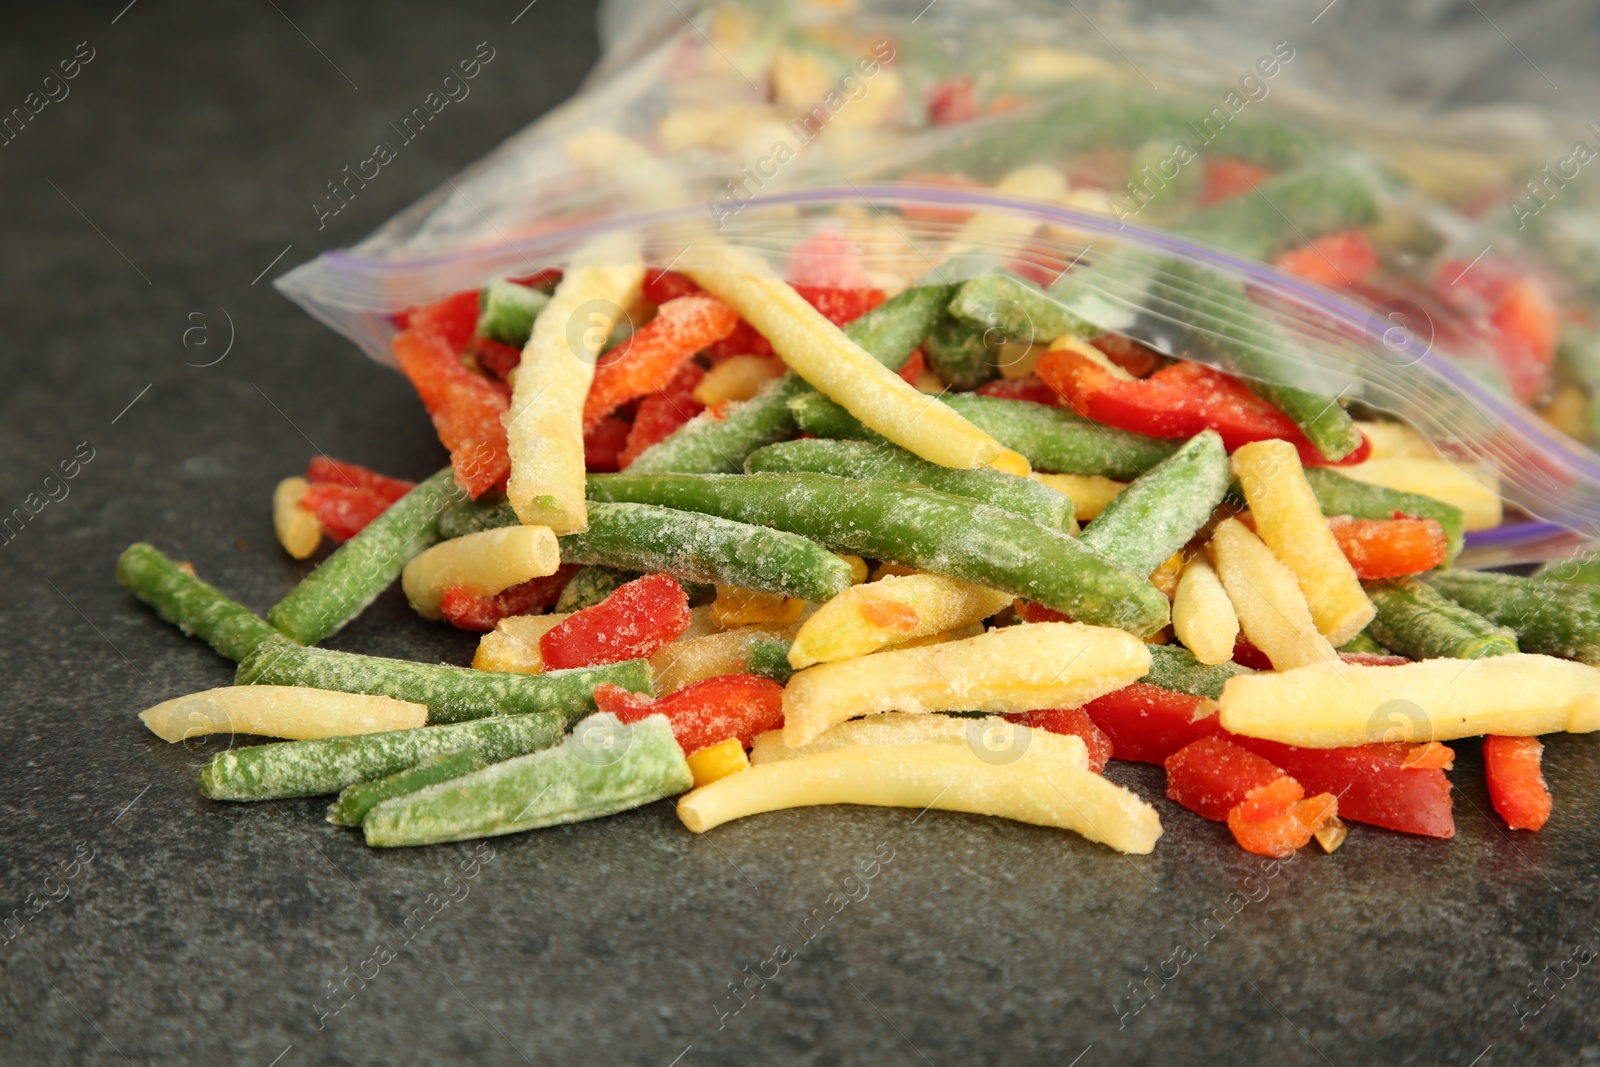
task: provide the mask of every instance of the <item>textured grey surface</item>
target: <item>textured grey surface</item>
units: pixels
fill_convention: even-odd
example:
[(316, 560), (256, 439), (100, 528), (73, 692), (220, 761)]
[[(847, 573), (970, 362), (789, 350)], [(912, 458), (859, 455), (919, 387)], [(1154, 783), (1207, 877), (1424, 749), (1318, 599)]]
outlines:
[[(85, 440), (95, 457), (0, 553), (6, 605), (0, 613), (0, 913), (20, 924), (0, 936), (0, 1061), (8, 1064), (627, 1063), (1074, 1063), (1470, 1064), (1575, 1063), (1600, 1059), (1600, 973), (1567, 961), (1580, 946), (1599, 950), (1600, 741), (1558, 738), (1547, 754), (1557, 811), (1543, 835), (1511, 834), (1489, 816), (1475, 745), (1458, 745), (1455, 841), (1425, 841), (1358, 827), (1334, 858), (1309, 851), (1270, 879), (1214, 825), (1164, 800), (1157, 769), (1116, 764), (1109, 773), (1158, 805), (1167, 833), (1154, 857), (1124, 858), (1066, 834), (968, 816), (856, 809), (788, 811), (691, 837), (663, 804), (602, 821), (462, 846), (375, 853), (322, 820), (323, 800), (223, 806), (200, 798), (192, 774), (213, 749), (167, 747), (133, 717), (144, 705), (230, 680), (229, 666), (158, 621), (111, 581), (115, 555), (129, 540), (149, 538), (252, 606), (265, 609), (303, 572), (273, 545), (267, 496), (314, 448), (415, 478), (443, 462), (410, 389), (252, 280), (291, 242), (277, 268), (356, 238), (571, 91), (594, 56), (589, 10), (570, 0), (485, 6), (245, 4), (225, 9), (141, 0), (112, 25), (116, 4), (33, 6), (0, 15), (0, 105), (10, 107), (86, 38), (97, 56), (0, 156), (1, 510), (10, 511)], [(468, 100), (452, 107), (320, 234), (310, 204), (321, 188), (484, 39), (498, 51)], [(344, 649), (466, 662), (472, 639), (416, 620), (393, 592), (332, 643)], [(1160, 970), (1181, 943), (1196, 955), (1129, 1017), (1128, 985)], [(741, 1012), (728, 984), (749, 981)]]

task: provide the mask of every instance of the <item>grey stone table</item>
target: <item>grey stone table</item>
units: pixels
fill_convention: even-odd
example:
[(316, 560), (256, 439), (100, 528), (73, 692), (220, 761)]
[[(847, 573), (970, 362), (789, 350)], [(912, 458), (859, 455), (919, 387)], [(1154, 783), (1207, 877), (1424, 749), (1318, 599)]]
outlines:
[[(1271, 872), (1230, 844), (1226, 831), (1165, 801), (1157, 769), (1119, 764), (1108, 773), (1153, 800), (1167, 829), (1156, 855), (1130, 859), (1064, 834), (974, 816), (847, 808), (778, 813), (691, 837), (664, 803), (606, 820), (467, 845), (376, 853), (322, 820), (323, 800), (223, 806), (198, 795), (193, 773), (212, 750), (163, 745), (133, 715), (159, 699), (229, 681), (228, 664), (163, 625), (112, 582), (113, 559), (126, 542), (148, 537), (257, 609), (273, 603), (304, 571), (275, 547), (267, 510), (270, 487), (318, 450), (415, 477), (443, 462), (410, 388), (276, 296), (267, 282), (287, 265), (358, 237), (572, 91), (596, 54), (590, 8), (569, 0), (484, 5), (243, 3), (115, 3), (13, 6), (0, 15), (0, 107), (9, 110), (77, 55), (76, 76), (0, 150), (0, 512), (53, 496), (0, 550), (6, 604), (0, 614), (0, 918), (0, 1061), (9, 1064), (702, 1064), (1454, 1064), (1578, 1063), (1600, 1058), (1595, 951), (1600, 835), (1600, 741), (1563, 738), (1548, 751), (1557, 812), (1542, 835), (1512, 834), (1489, 814), (1475, 745), (1458, 745), (1455, 841), (1421, 840), (1358, 827), (1335, 857), (1309, 852)], [(496, 52), (467, 99), (452, 105), (322, 231), (312, 204), (333, 179), (485, 40)], [(391, 593), (333, 643), (361, 652), (466, 662), (472, 639), (419, 621)], [(46, 482), (64, 461), (76, 476)]]

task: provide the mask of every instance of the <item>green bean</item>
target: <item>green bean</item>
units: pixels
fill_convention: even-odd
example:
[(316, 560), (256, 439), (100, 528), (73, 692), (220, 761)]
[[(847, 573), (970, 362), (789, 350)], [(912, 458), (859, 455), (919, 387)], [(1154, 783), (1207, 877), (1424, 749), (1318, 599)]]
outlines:
[(850, 564), (811, 540), (789, 533), (698, 513), (634, 503), (596, 503), (589, 508), (589, 530), (559, 538), (562, 561), (598, 565), (639, 572), (663, 572), (683, 580), (722, 584), (819, 602), (830, 599), (853, 584)]
[(444, 509), (464, 495), (448, 467), (417, 485), (338, 549), (268, 612), (268, 621), (283, 634), (302, 644), (313, 645), (334, 633), (356, 616), (398, 577), (408, 561), (440, 539), (439, 518)]
[(560, 596), (554, 609), (557, 613), (571, 613), (599, 604), (624, 584), (641, 576), (640, 572), (618, 570), (610, 567), (588, 566), (582, 568), (569, 579)]
[(944, 383), (956, 390), (972, 390), (998, 376), (999, 370), (995, 360), (997, 346), (989, 345), (987, 328), (970, 324), (946, 314), (939, 320), (921, 346), (929, 364)]
[(1512, 631), (1447, 599), (1427, 584), (1412, 578), (1403, 578), (1390, 581), (1363, 583), (1377, 613), (1367, 628), (1378, 643), (1412, 659), (1449, 658), (1473, 659), (1518, 652), (1519, 644)]
[(1522, 651), (1562, 657), (1600, 666), (1600, 591), (1581, 585), (1536, 578), (1524, 578), (1498, 573), (1448, 570), (1435, 573), (1430, 582), (1433, 589), (1461, 606), (1515, 632)]
[(141, 542), (130, 545), (119, 558), (116, 570), (117, 581), (154, 609), (160, 618), (179, 627), (185, 634), (201, 638), (221, 655), (233, 661), (241, 660), (263, 642), (277, 637), (276, 631), (249, 609), (228, 598), (211, 586), (183, 570), (151, 545)]
[(745, 522), (768, 525), (813, 539), (839, 552), (883, 560), (1000, 589), (1062, 611), (1086, 623), (1122, 627), (1141, 634), (1165, 624), (1168, 617), (1167, 599), (1143, 577), (1099, 556), (1072, 537), (1003, 510), (933, 490), (813, 474), (696, 475), (615, 475), (592, 475), (587, 483), (592, 500), (625, 500), (710, 513)]
[(1006, 446), (1022, 454), (1038, 469), (1049, 472), (1104, 476), (1118, 480), (1130, 480), (1149, 470), (1177, 451), (1182, 442), (1116, 429), (1081, 418), (1069, 410), (1026, 401), (967, 394), (944, 397), (948, 406)]
[(486, 763), (494, 763), (559, 743), (563, 733), (562, 718), (554, 713), (523, 715), (498, 715), (463, 723), (349, 736), (258, 745), (219, 753), (198, 772), (203, 795), (215, 800), (252, 801), (336, 793), (355, 783), (378, 779), (400, 772), (436, 755), (465, 749), (474, 752)]
[(477, 326), (477, 333), (490, 340), (520, 348), (526, 344), (531, 334), (533, 321), (549, 301), (549, 295), (539, 290), (507, 281), (494, 281), (480, 291), (480, 314)]
[(457, 722), (498, 714), (554, 713), (570, 722), (594, 709), (593, 692), (596, 685), (609, 682), (634, 692), (651, 693), (651, 674), (647, 660), (639, 659), (612, 664), (533, 674), (502, 673), (295, 646), (281, 640), (265, 643), (241, 662), (236, 675), (236, 684), (292, 685), (343, 692), (385, 695), (428, 706), (430, 722)]
[(1387, 488), (1362, 482), (1325, 467), (1307, 467), (1304, 472), (1325, 516), (1345, 515), (1368, 519), (1392, 519), (1397, 511), (1404, 515), (1433, 519), (1439, 522), (1447, 537), (1447, 562), (1453, 560), (1463, 545), (1464, 519), (1461, 510), (1448, 503), (1431, 497)]
[(956, 469), (934, 464), (894, 445), (817, 439), (781, 443), (758, 450), (746, 460), (745, 471), (778, 473), (815, 472), (859, 479), (912, 484), (973, 499), (1023, 516), (1052, 529), (1067, 529), (1073, 517), (1072, 503), (1066, 495), (1030, 479), (990, 469)]
[(1367, 630), (1363, 630), (1348, 642), (1338, 647), (1337, 651), (1344, 653), (1379, 655), (1391, 654), (1391, 650), (1380, 644)]
[(1184, 547), (1207, 521), (1227, 490), (1230, 475), (1228, 455), (1219, 434), (1209, 429), (1188, 440), (1177, 452), (1129, 484), (1111, 500), (1079, 536), (1083, 544), (1140, 575), (1149, 575), (1164, 561)]
[(447, 540), (491, 529), (517, 525), (520, 521), (507, 498), (503, 495), (475, 500), (468, 498), (452, 503), (441, 512), (439, 520), (439, 530), (441, 538)]
[[(628, 466), (629, 473), (734, 473), (740, 471), (746, 457), (758, 448), (794, 436), (795, 425), (788, 406), (793, 399), (815, 391), (792, 370), (770, 383), (752, 399), (722, 406), (716, 417), (702, 412), (671, 435), (643, 452)], [(908, 289), (845, 326), (844, 333), (891, 370), (899, 370), (931, 330), (949, 302), (954, 287), (945, 285), (919, 285)]]
[(765, 677), (784, 685), (795, 672), (788, 659), (791, 642), (780, 637), (756, 635), (747, 643), (745, 672)]
[(1177, 645), (1148, 645), (1151, 656), (1151, 670), (1141, 681), (1165, 689), (1199, 697), (1218, 699), (1228, 678), (1248, 671), (1232, 661), (1214, 665), (1201, 664), (1189, 650)]
[[(1119, 430), (1083, 419), (1069, 411), (1031, 402), (969, 394), (951, 394), (942, 398), (947, 405), (1008, 448), (1023, 454), (1036, 469), (1061, 473), (1096, 474), (1120, 480), (1130, 480), (1152, 468), (1178, 449), (1180, 442)], [(817, 437), (858, 440), (887, 445), (887, 440), (864, 426), (842, 406), (817, 393), (797, 399), (790, 407), (801, 430)]]
[[(794, 535), (692, 513), (644, 506), (600, 504), (590, 510), (588, 530), (559, 537), (562, 562), (589, 565), (570, 579), (557, 604), (557, 611), (576, 611), (600, 602), (619, 586), (645, 572), (670, 574), (681, 581), (692, 599), (713, 594), (716, 583), (822, 602), (849, 587), (850, 568), (833, 553)], [(446, 512), (449, 528), (467, 533), (518, 522), (508, 504), (482, 508), (459, 505)]]
[(412, 767), (375, 780), (353, 784), (344, 788), (328, 810), (327, 821), (336, 825), (359, 827), (365, 816), (377, 803), (400, 796), (483, 769), (487, 765), (475, 751), (465, 749), (431, 756)]
[(604, 714), (585, 719), (559, 747), (498, 763), (476, 773), (377, 804), (362, 822), (367, 845), (383, 847), (417, 845), (513, 833), (533, 828), (587, 820), (637, 807), (690, 789), (694, 783), (690, 769), (665, 716), (655, 714), (631, 725), (622, 725), (614, 716)]
[(989, 337), (1002, 336), (1005, 340), (1025, 344), (1050, 342), (1063, 335), (1092, 336), (1100, 331), (1068, 308), (1065, 304), (1032, 283), (1007, 273), (991, 272), (970, 279), (962, 284), (949, 304), (949, 314), (977, 330), (994, 331)]
[(1537, 569), (1533, 576), (1545, 580), (1577, 585), (1591, 585), (1600, 584), (1600, 558), (1573, 557), (1563, 560), (1546, 562)]
[(1374, 166), (1364, 160), (1343, 158), (1321, 161), (1266, 178), (1249, 194), (1230, 198), (1194, 213), (1176, 226), (1182, 233), (1257, 259), (1269, 259), (1293, 243), (1369, 225), (1378, 219), (1382, 180)]

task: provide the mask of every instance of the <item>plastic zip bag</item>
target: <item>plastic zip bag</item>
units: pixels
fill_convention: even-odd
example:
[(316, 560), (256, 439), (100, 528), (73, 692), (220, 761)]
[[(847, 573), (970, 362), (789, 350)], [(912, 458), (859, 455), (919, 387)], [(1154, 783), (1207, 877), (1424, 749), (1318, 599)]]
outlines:
[[(1268, 42), (1242, 72), (1182, 51), (1154, 34), (1112, 27), (1096, 53), (1050, 8), (1018, 1), (932, 7), (881, 2), (854, 14), (829, 4), (729, 5), (673, 20), (654, 2), (611, 5), (612, 49), (584, 91), (352, 248), (327, 253), (278, 280), (285, 294), (385, 363), (397, 312), (454, 292), (560, 265), (605, 235), (630, 234), (653, 267), (666, 267), (697, 242), (715, 238), (765, 255), (778, 271), (804, 270), (815, 249), (839, 241), (878, 286), (895, 289), (930, 273), (955, 281), (1001, 267), (1040, 285), (1045, 306), (1251, 378), (1386, 412), (1415, 425), (1447, 455), (1496, 479), (1506, 502), (1562, 532), (1528, 539), (1518, 558), (1547, 558), (1565, 541), (1600, 535), (1600, 459), (1507, 395), (1543, 403), (1576, 389), (1587, 420), (1599, 374), (1544, 369), (1555, 345), (1541, 333), (1533, 357), (1494, 330), (1507, 290), (1530, 278), (1532, 312), (1571, 319), (1592, 290), (1582, 272), (1560, 275), (1512, 244), (1503, 218), (1484, 221), (1461, 209), (1529, 169), (1554, 143), (1538, 133), (1427, 143), (1395, 116), (1369, 122), (1318, 99), (1294, 101), (1282, 75), (1300, 53), (1290, 40)], [(1362, 233), (1379, 261), (1345, 259), (1319, 239)], [(993, 337), (1017, 349), (1039, 334), (1033, 324), (1007, 323)], [(1262, 262), (1282, 257), (1322, 285)], [(1506, 562), (1504, 529), (1492, 550)]]

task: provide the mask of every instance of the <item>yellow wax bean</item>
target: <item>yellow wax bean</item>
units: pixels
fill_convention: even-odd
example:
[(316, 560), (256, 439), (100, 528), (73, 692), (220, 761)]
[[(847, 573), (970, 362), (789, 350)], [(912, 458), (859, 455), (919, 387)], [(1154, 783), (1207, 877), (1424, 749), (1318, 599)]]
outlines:
[(898, 577), (890, 576), (876, 582), (855, 586), (828, 601), (802, 625), (789, 653), (789, 663), (797, 669), (867, 654), (916, 638), (981, 621), (1003, 610), (1012, 601), (1011, 595), (954, 579), (925, 573)]

